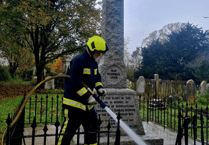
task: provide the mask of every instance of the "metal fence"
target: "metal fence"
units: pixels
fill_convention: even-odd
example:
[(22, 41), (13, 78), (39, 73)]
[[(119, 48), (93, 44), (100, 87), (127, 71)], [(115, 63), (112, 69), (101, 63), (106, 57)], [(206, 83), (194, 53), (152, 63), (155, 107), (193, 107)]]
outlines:
[(153, 96), (148, 96), (146, 100), (145, 99), (145, 98), (141, 100), (139, 104), (141, 109), (141, 116), (144, 121), (152, 121), (160, 125), (164, 125), (164, 128), (168, 128), (178, 132), (178, 135), (176, 141), (176, 145), (177, 143), (180, 145), (183, 134), (185, 137), (185, 144), (187, 145), (188, 143), (188, 137), (190, 137), (194, 139), (194, 144), (196, 144), (196, 141), (200, 141), (203, 144), (209, 144), (208, 139), (209, 138), (208, 133), (208, 127), (209, 129), (208, 123), (209, 119), (208, 106), (205, 107), (196, 105), (189, 105), (186, 103), (184, 103), (178, 99), (176, 100), (170, 99), (169, 101), (164, 98), (160, 99), (158, 98), (154, 98), (153, 100)]
[[(42, 143), (45, 145), (47, 144), (46, 139), (48, 137), (54, 137), (54, 142), (56, 143), (58, 139), (59, 135), (65, 135), (59, 133), (58, 129), (61, 123), (64, 119), (63, 115), (62, 102), (63, 94), (63, 90), (59, 91), (58, 89), (55, 95), (53, 92), (45, 94), (40, 93), (43, 92), (37, 88), (39, 87), (34, 87), (29, 94), (25, 94), (21, 102), (16, 111), (13, 115), (9, 115), (6, 121), (7, 125), (7, 128), (4, 134), (2, 139), (2, 143), (6, 143), (6, 145), (19, 145), (26, 144), (25, 139), (31, 138), (31, 145), (35, 145), (35, 138), (40, 137), (44, 138)], [(120, 144), (120, 127), (119, 122), (120, 118), (120, 111), (118, 114), (118, 123), (117, 130), (112, 130), (109, 121), (106, 131), (102, 131), (98, 130), (97, 135), (98, 139), (97, 140), (97, 144), (99, 145), (100, 143), (101, 134), (106, 134), (107, 138), (106, 144), (110, 145), (110, 134), (115, 134), (115, 144), (118, 145)], [(49, 124), (53, 124), (55, 129), (55, 134), (47, 134), (48, 129), (47, 126)], [(77, 137), (77, 144), (80, 144), (80, 134), (88, 134), (92, 132), (81, 132), (79, 128), (76, 133)], [(24, 127), (32, 127), (31, 135), (24, 135)], [(35, 130), (39, 125), (43, 126), (43, 134), (36, 134)], [(101, 126), (102, 122), (99, 115), (99, 123)]]

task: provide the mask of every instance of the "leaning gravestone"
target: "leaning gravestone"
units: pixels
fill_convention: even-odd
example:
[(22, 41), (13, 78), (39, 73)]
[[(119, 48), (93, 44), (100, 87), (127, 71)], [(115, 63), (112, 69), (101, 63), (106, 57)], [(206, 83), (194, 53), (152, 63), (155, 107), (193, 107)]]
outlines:
[(200, 85), (200, 95), (203, 94), (207, 93), (206, 92), (206, 85), (207, 85), (206, 81), (202, 81)]
[(196, 86), (193, 80), (189, 79), (191, 80), (188, 80), (186, 84), (187, 90), (187, 92), (186, 97), (188, 105), (189, 104), (194, 104), (195, 103), (196, 91)]
[(136, 91), (137, 95), (142, 94), (144, 93), (145, 89), (146, 81), (145, 83), (145, 78), (142, 76), (140, 76), (137, 81), (136, 84)]

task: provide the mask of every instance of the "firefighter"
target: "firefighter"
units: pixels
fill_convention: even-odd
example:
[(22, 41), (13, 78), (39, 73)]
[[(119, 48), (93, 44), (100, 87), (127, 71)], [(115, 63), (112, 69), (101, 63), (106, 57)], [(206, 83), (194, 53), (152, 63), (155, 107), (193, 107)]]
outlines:
[(71, 76), (71, 78), (65, 78), (65, 86), (63, 102), (64, 114), (64, 121), (61, 127), (60, 133), (63, 134), (67, 133), (68, 135), (59, 135), (58, 145), (70, 145), (70, 141), (71, 141), (76, 131), (81, 124), (84, 128), (85, 132), (96, 132), (94, 133), (86, 134), (84, 138), (84, 145), (97, 145), (97, 137), (96, 133), (99, 125), (98, 124), (97, 114), (94, 109), (94, 106), (97, 102), (88, 90), (83, 86), (81, 82), (85, 83), (92, 91), (95, 88), (97, 92), (100, 96), (104, 96), (106, 94), (106, 90), (103, 87), (101, 81), (101, 76), (98, 70), (98, 65), (95, 59), (101, 58), (102, 56), (108, 49), (107, 45), (104, 39), (98, 36), (92, 36), (87, 42), (87, 46), (86, 50), (72, 59), (68, 65), (67, 74)]

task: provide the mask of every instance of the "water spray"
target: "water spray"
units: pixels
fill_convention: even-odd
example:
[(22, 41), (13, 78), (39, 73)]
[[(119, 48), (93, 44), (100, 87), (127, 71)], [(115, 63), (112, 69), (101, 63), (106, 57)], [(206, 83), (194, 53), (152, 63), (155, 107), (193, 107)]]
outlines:
[[(119, 122), (120, 120), (120, 126), (129, 136), (130, 137), (139, 145), (146, 145), (146, 144), (133, 130), (120, 119)], [(108, 108), (110, 107), (107, 107), (107, 105), (99, 99), (99, 97), (95, 94), (94, 93), (87, 85), (82, 82), (82, 83), (85, 87), (85, 88), (89, 90), (98, 103), (100, 104), (102, 108), (106, 110), (109, 115), (117, 122), (118, 120), (116, 115), (113, 111)]]

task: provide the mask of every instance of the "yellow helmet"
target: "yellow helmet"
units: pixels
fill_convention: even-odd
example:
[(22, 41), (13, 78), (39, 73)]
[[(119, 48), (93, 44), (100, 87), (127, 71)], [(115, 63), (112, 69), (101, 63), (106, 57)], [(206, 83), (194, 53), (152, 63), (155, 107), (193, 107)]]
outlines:
[(90, 52), (92, 56), (94, 52), (96, 50), (104, 54), (105, 52), (109, 50), (109, 49), (105, 41), (102, 37), (98, 36), (94, 36), (90, 38), (87, 42), (88, 49)]

